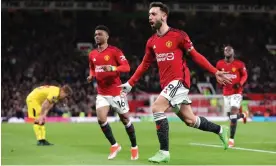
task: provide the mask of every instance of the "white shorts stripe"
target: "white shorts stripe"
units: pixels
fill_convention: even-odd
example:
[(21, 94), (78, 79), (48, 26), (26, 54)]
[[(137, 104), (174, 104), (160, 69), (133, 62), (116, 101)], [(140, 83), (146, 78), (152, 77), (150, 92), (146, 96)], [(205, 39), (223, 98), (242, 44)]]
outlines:
[(172, 107), (175, 107), (180, 105), (181, 104), (191, 104), (191, 101), (188, 96), (189, 91), (190, 90), (184, 87), (182, 82), (178, 80), (173, 80), (175, 81), (172, 81), (164, 88), (160, 94), (162, 96), (166, 98), (170, 103)]

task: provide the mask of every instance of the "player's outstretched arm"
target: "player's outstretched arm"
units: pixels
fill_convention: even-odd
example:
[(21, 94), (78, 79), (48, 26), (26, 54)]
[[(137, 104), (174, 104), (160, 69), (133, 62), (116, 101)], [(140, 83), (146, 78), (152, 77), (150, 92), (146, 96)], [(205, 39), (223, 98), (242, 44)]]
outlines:
[(211, 73), (215, 75), (218, 82), (219, 83), (223, 85), (227, 84), (231, 84), (231, 79), (226, 77), (225, 75), (227, 72), (217, 70), (205, 57), (195, 50), (191, 41), (189, 37), (185, 32), (181, 32), (180, 37), (182, 38), (180, 39), (182, 43), (181, 43), (183, 48), (188, 51), (194, 62), (195, 62), (203, 68), (210, 72)]
[(204, 56), (199, 53), (194, 49), (193, 49), (189, 52), (193, 60), (194, 61), (198, 64), (203, 68), (205, 69), (211, 73), (215, 75), (218, 83), (224, 85), (233, 83), (232, 82), (232, 80), (225, 75), (227, 72), (217, 70)]

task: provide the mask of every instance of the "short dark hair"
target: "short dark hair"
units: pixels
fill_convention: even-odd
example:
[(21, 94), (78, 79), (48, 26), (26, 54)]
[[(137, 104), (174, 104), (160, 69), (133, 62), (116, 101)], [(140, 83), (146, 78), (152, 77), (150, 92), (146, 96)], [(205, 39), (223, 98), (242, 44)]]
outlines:
[(99, 25), (95, 28), (95, 32), (97, 30), (101, 30), (106, 31), (109, 36), (110, 33), (109, 28), (107, 26), (103, 25)]
[(165, 12), (168, 16), (169, 14), (169, 7), (165, 4), (161, 2), (151, 2), (150, 5), (150, 9), (153, 7), (159, 7), (161, 11)]
[(72, 96), (73, 92), (72, 88), (68, 85), (63, 85), (62, 88), (65, 93), (69, 96)]
[(225, 44), (223, 48), (224, 49), (227, 47), (229, 47), (233, 49), (235, 48), (230, 44)]

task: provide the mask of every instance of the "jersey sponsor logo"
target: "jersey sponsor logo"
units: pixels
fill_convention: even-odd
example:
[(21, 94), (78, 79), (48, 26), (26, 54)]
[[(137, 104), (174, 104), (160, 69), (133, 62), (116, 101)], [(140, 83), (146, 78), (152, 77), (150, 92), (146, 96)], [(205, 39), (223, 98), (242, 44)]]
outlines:
[(226, 77), (232, 79), (236, 79), (237, 77), (237, 75), (235, 74), (225, 74)]
[(232, 72), (235, 72), (236, 70), (236, 68), (234, 66), (232, 69)]
[(168, 53), (163, 53), (157, 54), (156, 52), (156, 56), (157, 62), (171, 60), (175, 59), (174, 58), (174, 53), (172, 52)]
[(172, 41), (167, 41), (166, 44), (167, 47), (170, 48), (172, 47)]
[(104, 58), (105, 61), (109, 61), (110, 57), (109, 55), (105, 55)]
[(104, 66), (111, 66), (109, 65), (99, 65), (95, 66), (95, 72), (105, 72), (103, 69)]

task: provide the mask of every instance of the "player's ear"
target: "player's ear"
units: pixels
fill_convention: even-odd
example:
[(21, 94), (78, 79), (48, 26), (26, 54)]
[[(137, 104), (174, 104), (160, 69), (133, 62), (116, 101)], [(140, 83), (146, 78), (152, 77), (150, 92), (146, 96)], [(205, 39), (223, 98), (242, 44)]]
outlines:
[(167, 19), (167, 14), (165, 13), (163, 13), (161, 19), (162, 21), (166, 21)]

